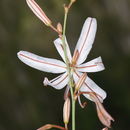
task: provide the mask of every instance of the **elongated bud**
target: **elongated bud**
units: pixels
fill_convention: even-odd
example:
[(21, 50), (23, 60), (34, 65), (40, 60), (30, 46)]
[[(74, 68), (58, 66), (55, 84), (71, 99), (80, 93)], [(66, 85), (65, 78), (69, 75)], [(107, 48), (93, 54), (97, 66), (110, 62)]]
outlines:
[(57, 29), (59, 33), (62, 33), (62, 27), (61, 23), (58, 23), (57, 25)]
[(76, 2), (76, 0), (71, 0), (72, 3)]
[(47, 130), (52, 128), (52, 125), (51, 124), (47, 124), (38, 129), (36, 130)]
[(27, 3), (30, 8), (33, 12), (45, 25), (50, 26), (52, 22), (51, 21), (46, 15), (44, 12), (34, 0), (26, 0)]
[(67, 8), (69, 7), (64, 4), (64, 9), (65, 13), (68, 13), (69, 8)]
[(36, 130), (48, 130), (54, 128), (62, 130), (66, 130), (64, 127), (56, 125), (48, 124), (47, 124), (43, 126)]
[(108, 128), (106, 127), (101, 130), (108, 130)]
[(66, 126), (68, 124), (70, 115), (70, 99), (68, 97), (65, 101), (63, 108), (63, 120)]
[(84, 82), (87, 76), (87, 74), (85, 73), (83, 73), (82, 76), (81, 76), (76, 84), (75, 89), (75, 93), (80, 89)]

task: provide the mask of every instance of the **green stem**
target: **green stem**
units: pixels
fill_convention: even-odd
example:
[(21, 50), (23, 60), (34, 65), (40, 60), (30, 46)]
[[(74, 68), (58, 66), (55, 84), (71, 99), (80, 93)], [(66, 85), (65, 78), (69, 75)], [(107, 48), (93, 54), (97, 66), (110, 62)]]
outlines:
[(72, 130), (75, 130), (75, 102), (73, 88), (74, 84), (73, 83), (73, 78), (71, 73), (71, 69), (67, 54), (66, 47), (65, 38), (66, 28), (66, 24), (68, 13), (68, 8), (65, 7), (65, 11), (64, 22), (63, 31), (63, 35), (62, 39), (63, 45), (64, 50), (65, 60), (67, 66), (67, 70), (69, 78), (69, 83), (71, 96), (72, 102)]
[(73, 100), (72, 103), (72, 130), (75, 130), (75, 100)]
[(71, 96), (72, 100), (72, 130), (75, 130), (75, 98), (74, 100), (73, 96), (74, 98), (73, 89), (74, 88), (70, 87)]
[(65, 61), (67, 65), (67, 71), (69, 68), (69, 61), (67, 55), (66, 45), (65, 40), (66, 26), (67, 17), (68, 15), (68, 11), (65, 11), (64, 21), (63, 30), (63, 37), (62, 38), (64, 51), (65, 59)]

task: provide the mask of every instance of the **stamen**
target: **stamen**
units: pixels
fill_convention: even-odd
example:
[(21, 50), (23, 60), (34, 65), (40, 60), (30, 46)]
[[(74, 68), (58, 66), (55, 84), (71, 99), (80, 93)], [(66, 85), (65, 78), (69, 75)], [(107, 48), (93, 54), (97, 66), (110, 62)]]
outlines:
[(79, 51), (77, 49), (74, 53), (72, 61), (73, 66), (74, 64), (75, 66), (79, 57)]
[(85, 108), (85, 107), (87, 104), (87, 102), (82, 103), (79, 95), (78, 97), (78, 101), (81, 107), (81, 108)]
[(79, 79), (75, 86), (75, 92), (73, 93), (76, 93), (81, 87), (86, 79), (87, 75), (86, 73), (83, 73)]
[(103, 100), (101, 96), (94, 92), (79, 92), (78, 95), (85, 94), (90, 94), (88, 95), (93, 94), (98, 98), (99, 102), (100, 101), (98, 97), (98, 96)]
[[(92, 93), (95, 94), (95, 95), (99, 100), (103, 102), (103, 98), (98, 94), (94, 92), (91, 88), (91, 87), (88, 86), (86, 82), (83, 83), (91, 90), (89, 91), (93, 91), (91, 92), (80, 92), (80, 94), (88, 94)], [(80, 79), (80, 76), (77, 72), (76, 74), (76, 70), (75, 73)]]

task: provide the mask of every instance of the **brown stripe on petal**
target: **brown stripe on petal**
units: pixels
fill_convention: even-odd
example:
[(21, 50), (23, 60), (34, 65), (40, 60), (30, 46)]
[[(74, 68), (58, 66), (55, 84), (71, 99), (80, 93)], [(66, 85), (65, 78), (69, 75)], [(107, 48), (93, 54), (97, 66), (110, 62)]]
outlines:
[[(59, 85), (62, 82), (68, 77), (68, 74), (67, 73), (65, 77), (64, 76), (63, 79), (58, 82), (57, 83), (53, 84), (53, 82), (51, 84), (53, 84), (55, 86)], [(55, 82), (55, 81), (54, 82)]]
[[(39, 9), (37, 8), (39, 7), (33, 7), (37, 5), (31, 0), (27, 0), (28, 3), (32, 10), (33, 11), (35, 12), (32, 12), (36, 15), (38, 16), (36, 17), (39, 17), (46, 25), (47, 23), (46, 22), (39, 13), (37, 13), (37, 10), (35, 8)], [(40, 9), (39, 11), (41, 12)], [(31, 2), (32, 2), (32, 3), (31, 4)], [(32, 4), (33, 4), (33, 5), (32, 6)], [(35, 13), (36, 13), (37, 14), (35, 14)]]
[(79, 66), (75, 67), (79, 69), (85, 68), (94, 67), (98, 65), (91, 65), (90, 66), (86, 66), (78, 67)]
[(84, 47), (89, 34), (91, 28), (92, 22), (93, 19), (91, 17), (91, 21), (89, 25), (88, 31), (86, 35), (85, 39), (81, 48), (81, 50), (79, 50), (79, 56), (80, 56), (82, 51)]
[[(51, 24), (51, 20), (46, 15), (43, 11), (39, 6), (34, 0), (27, 0), (33, 11), (36, 13), (35, 15), (38, 15), (38, 17), (40, 17), (41, 20), (47, 25)], [(42, 16), (37, 12), (35, 8), (37, 8), (40, 12), (42, 14)], [(36, 6), (34, 7), (34, 6)], [(42, 16), (44, 16), (42, 17)]]
[(31, 60), (37, 62), (46, 64), (59, 67), (63, 68), (67, 68), (59, 65), (46, 62), (34, 59), (28, 56), (21, 54), (19, 54), (19, 55)]
[(45, 18), (44, 20), (46, 20), (48, 24), (49, 23), (50, 25), (51, 21), (50, 20), (43, 11), (39, 6), (34, 0), (31, 0), (34, 5), (38, 8), (41, 13), (41, 15), (42, 13)]
[(77, 49), (74, 53), (72, 61), (72, 64), (75, 65), (76, 64), (79, 57), (79, 51)]

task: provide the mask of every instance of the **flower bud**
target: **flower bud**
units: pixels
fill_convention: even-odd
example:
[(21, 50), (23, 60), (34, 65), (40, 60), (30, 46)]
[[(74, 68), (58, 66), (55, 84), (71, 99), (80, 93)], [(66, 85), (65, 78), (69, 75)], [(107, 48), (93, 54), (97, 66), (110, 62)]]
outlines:
[(101, 130), (108, 130), (108, 128), (106, 127)]
[(44, 12), (34, 0), (26, 0), (27, 3), (30, 8), (33, 12), (45, 25), (50, 26), (51, 25), (51, 21), (46, 15)]
[(45, 77), (43, 82), (44, 86), (47, 86), (49, 83), (49, 81), (47, 77)]
[(58, 23), (57, 25), (57, 29), (59, 33), (62, 33), (62, 27), (61, 23)]
[(64, 127), (56, 125), (51, 124), (47, 124), (43, 126), (36, 130), (48, 130), (54, 128), (62, 130), (66, 130)]
[(70, 99), (68, 97), (65, 101), (63, 108), (63, 120), (65, 124), (68, 124), (70, 115)]
[(51, 124), (47, 124), (43, 126), (36, 130), (47, 130), (52, 128), (52, 125)]
[(72, 3), (76, 2), (76, 0), (71, 0)]

